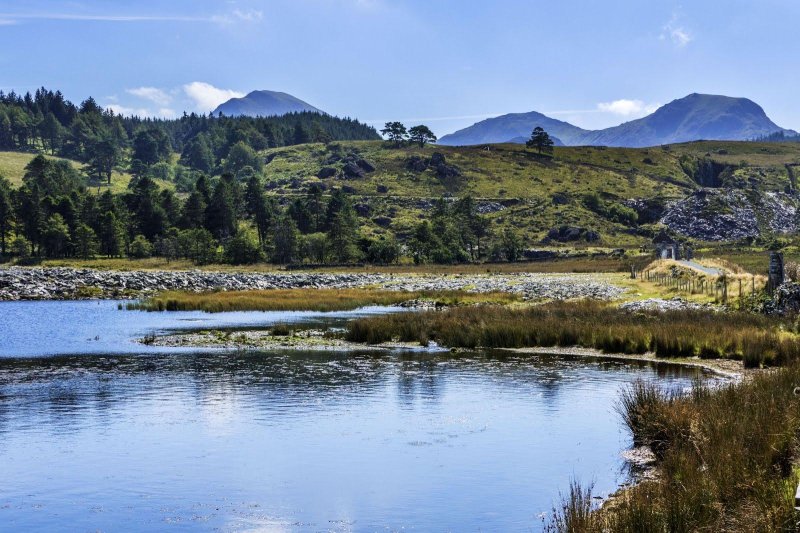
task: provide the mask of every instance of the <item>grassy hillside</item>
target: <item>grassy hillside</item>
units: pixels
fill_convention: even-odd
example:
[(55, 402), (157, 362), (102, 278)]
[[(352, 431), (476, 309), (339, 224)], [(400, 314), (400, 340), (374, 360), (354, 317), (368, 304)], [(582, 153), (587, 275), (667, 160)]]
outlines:
[[(272, 192), (284, 196), (302, 194), (313, 183), (321, 183), (325, 188), (345, 187), (359, 198), (368, 231), (377, 233), (384, 231), (376, 221), (402, 235), (409, 232), (430, 207), (428, 201), (444, 196), (471, 195), (481, 201), (498, 227), (513, 226), (531, 243), (540, 241), (550, 228), (564, 224), (585, 227), (599, 232), (605, 245), (635, 245), (648, 241), (647, 237), (632, 231), (631, 227), (586, 208), (582, 199), (586, 193), (596, 193), (605, 203), (618, 204), (632, 198), (659, 198), (665, 201), (684, 197), (699, 186), (686, 172), (687, 161), (714, 161), (722, 166), (733, 165), (733, 175), (741, 175), (750, 186), (763, 190), (784, 190), (790, 182), (785, 164), (800, 161), (800, 145), (732, 142), (702, 142), (642, 149), (594, 147), (556, 147), (553, 159), (537, 157), (521, 145), (505, 144), (477, 147), (455, 147), (439, 146), (392, 148), (381, 142), (343, 142), (330, 145), (310, 144), (270, 150), (264, 154), (270, 162), (265, 167), (266, 180)], [(429, 158), (435, 152), (444, 154), (447, 164), (457, 167), (460, 176), (440, 177), (432, 167), (420, 172), (409, 169), (408, 162), (414, 158)], [(376, 168), (360, 177), (346, 178), (341, 171), (343, 163), (335, 160), (349, 155), (366, 160)], [(323, 167), (336, 168), (337, 176), (321, 179), (316, 176)]]
[[(800, 153), (800, 143), (762, 143), (707, 141), (648, 148), (556, 147), (552, 158), (538, 157), (522, 145), (510, 144), (468, 147), (431, 146), (394, 148), (381, 141), (352, 141), (323, 144), (307, 144), (265, 150), (264, 180), (268, 191), (285, 204), (298, 195), (304, 195), (312, 184), (320, 184), (326, 191), (342, 187), (354, 196), (365, 235), (397, 234), (401, 239), (409, 235), (417, 223), (431, 212), (435, 199), (471, 195), (478, 201), (479, 210), (492, 220), (495, 234), (507, 226), (515, 229), (527, 246), (538, 246), (551, 228), (567, 225), (597, 232), (601, 240), (589, 243), (584, 238), (568, 246), (635, 247), (649, 242), (656, 229), (651, 220), (640, 217), (637, 224), (614, 215), (629, 199), (654, 199), (661, 204), (685, 197), (698, 189), (702, 180), (717, 179), (729, 186), (766, 191), (784, 191), (791, 188), (790, 171), (800, 176)], [(34, 155), (28, 153), (0, 152), (0, 173), (17, 185), (21, 184), (25, 166)], [(132, 176), (124, 172), (114, 172), (111, 189), (115, 192), (124, 192)], [(356, 175), (344, 173), (346, 164), (360, 159), (375, 169)], [(414, 161), (428, 162), (434, 153), (444, 155), (447, 172), (443, 173), (434, 165), (413, 166)], [(605, 208), (588, 207), (584, 196), (592, 192)], [(92, 191), (103, 192), (105, 184), (89, 183)], [(319, 178), (321, 169), (328, 169), (333, 175)], [(172, 182), (158, 181), (162, 186), (173, 187)], [(82, 164), (70, 161), (78, 169)]]
[[(16, 152), (0, 151), (0, 175), (8, 179), (16, 187), (22, 185), (26, 166), (37, 154), (25, 152)], [(116, 194), (126, 191), (132, 176), (128, 173), (115, 170), (112, 175), (111, 191)], [(87, 184), (91, 191), (101, 193), (110, 187), (104, 182), (91, 181)], [(159, 185), (163, 187), (174, 188), (172, 183), (161, 180), (156, 180)], [(81, 169), (84, 165), (79, 162), (70, 160), (66, 160), (76, 169)], [(64, 159), (56, 157), (51, 157), (54, 159), (64, 160)]]

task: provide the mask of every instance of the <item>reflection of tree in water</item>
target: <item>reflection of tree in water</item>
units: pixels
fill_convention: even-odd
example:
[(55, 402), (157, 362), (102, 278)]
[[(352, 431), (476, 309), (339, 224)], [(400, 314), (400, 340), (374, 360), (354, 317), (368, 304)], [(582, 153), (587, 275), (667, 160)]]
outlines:
[(138, 356), (78, 356), (7, 361), (0, 373), (0, 432), (11, 431), (15, 425), (51, 427), (61, 432), (79, 429), (87, 418), (93, 417), (93, 424), (114, 416), (126, 405), (148, 399), (173, 399), (187, 397), (196, 402), (243, 397), (257, 410), (274, 414), (276, 404), (309, 409), (334, 409), (385, 394), (388, 384), (396, 380), (397, 400), (402, 408), (433, 406), (441, 402), (450, 378), (456, 388), (461, 379), (479, 380), (480, 385), (504, 393), (540, 395), (548, 407), (555, 409), (563, 385), (587, 378), (585, 369), (642, 375), (642, 366), (652, 368), (658, 377), (692, 379), (700, 375), (698, 370), (666, 365), (599, 362), (552, 356), (525, 356), (500, 352), (445, 354), (384, 354), (349, 352), (308, 352), (287, 351), (256, 353), (245, 352)]

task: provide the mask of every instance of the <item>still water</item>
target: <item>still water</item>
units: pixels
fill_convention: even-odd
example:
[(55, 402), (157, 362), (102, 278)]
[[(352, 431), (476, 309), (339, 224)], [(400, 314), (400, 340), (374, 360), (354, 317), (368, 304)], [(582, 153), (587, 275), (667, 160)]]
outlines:
[(594, 482), (598, 493), (607, 494), (628, 477), (619, 452), (630, 445), (613, 408), (620, 389), (638, 378), (660, 381), (666, 387), (686, 387), (700, 375), (695, 369), (593, 361), (553, 356), (527, 357), (493, 354), (314, 352), (246, 353), (151, 351), (130, 341), (150, 331), (266, 324), (298, 320), (336, 325), (360, 313), (319, 314), (293, 313), (170, 314), (117, 311), (114, 302), (0, 303), (0, 530), (43, 531), (197, 531), (539, 531), (543, 525), (539, 514), (548, 511), (572, 478)]

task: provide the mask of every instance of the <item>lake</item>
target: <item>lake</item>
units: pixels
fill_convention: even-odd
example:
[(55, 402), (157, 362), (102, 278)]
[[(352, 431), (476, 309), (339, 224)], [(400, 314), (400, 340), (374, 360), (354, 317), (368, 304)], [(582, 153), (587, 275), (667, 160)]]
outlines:
[(181, 329), (258, 326), (299, 321), (310, 325), (341, 326), (352, 317), (389, 310), (371, 309), (345, 313), (149, 313), (117, 310), (117, 302), (0, 302), (0, 529), (93, 531), (97, 530), (344, 531), (539, 531), (542, 527), (541, 513), (547, 513), (573, 478), (594, 482), (598, 494), (608, 494), (629, 477), (620, 453), (631, 444), (613, 408), (620, 390), (637, 379), (657, 380), (666, 387), (688, 387), (701, 371), (672, 366), (601, 361), (559, 356), (525, 356), (497, 353), (452, 354), (432, 351), (364, 352), (224, 352), (149, 348), (132, 341), (143, 334)]

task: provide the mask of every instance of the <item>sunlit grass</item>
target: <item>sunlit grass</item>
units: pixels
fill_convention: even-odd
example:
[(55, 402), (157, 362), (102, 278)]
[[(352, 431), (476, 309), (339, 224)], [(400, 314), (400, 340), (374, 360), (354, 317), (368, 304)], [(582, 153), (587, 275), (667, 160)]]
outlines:
[(759, 315), (744, 313), (718, 313), (705, 310), (631, 313), (609, 304), (592, 301), (557, 302), (520, 308), (496, 306), (454, 308), (441, 312), (406, 313), (362, 318), (349, 324), (347, 337), (350, 341), (374, 344), (391, 341), (427, 343), (432, 340), (449, 347), (476, 348), (568, 347), (575, 346), (598, 349), (610, 353), (640, 354), (651, 352), (660, 357), (681, 357), (726, 358), (744, 361), (745, 366), (782, 365), (800, 359), (800, 342), (797, 334), (785, 330), (793, 328), (791, 323)]
[(696, 387), (692, 394), (678, 395), (665, 392), (653, 384), (637, 384), (621, 398), (620, 411), (636, 443), (650, 446), (659, 458), (658, 475), (627, 490), (609, 505), (591, 514), (591, 491), (574, 486), (561, 507), (554, 512), (548, 530), (575, 533), (603, 531), (613, 532), (658, 531), (759, 531), (768, 532), (797, 531), (797, 517), (794, 510), (794, 495), (800, 475), (796, 466), (800, 434), (800, 398), (792, 392), (800, 381), (800, 366), (795, 366), (758, 375), (749, 380), (716, 388)]
[(389, 306), (416, 299), (432, 300), (440, 305), (467, 305), (481, 303), (508, 304), (518, 300), (518, 296), (503, 292), (475, 293), (460, 291), (388, 291), (373, 289), (277, 289), (275, 290), (229, 291), (197, 293), (172, 291), (163, 293), (141, 301), (128, 304), (126, 308), (150, 311), (177, 311), (200, 310), (207, 312), (246, 311), (286, 311), (297, 310), (320, 311), (334, 311), (349, 310), (367, 306)]

